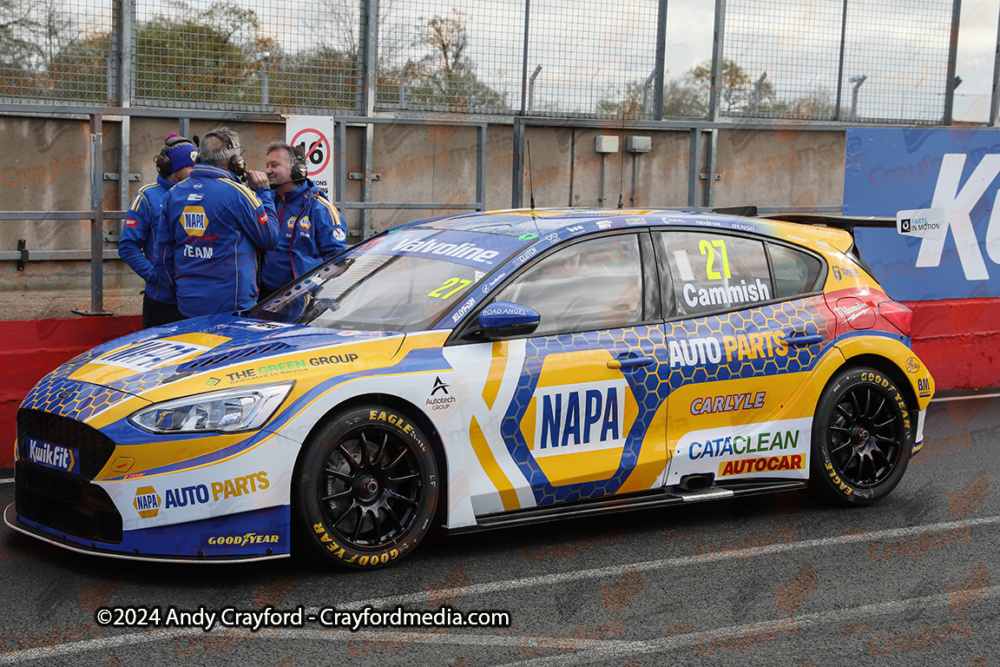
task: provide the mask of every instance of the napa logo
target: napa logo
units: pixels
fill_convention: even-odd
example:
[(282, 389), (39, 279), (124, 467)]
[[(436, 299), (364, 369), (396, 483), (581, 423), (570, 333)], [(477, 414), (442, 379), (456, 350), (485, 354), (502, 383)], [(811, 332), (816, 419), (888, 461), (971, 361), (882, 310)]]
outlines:
[(607, 363), (613, 359), (606, 350), (587, 351), (549, 355), (544, 360), (535, 391), (522, 420), (521, 431), (532, 457), (553, 485), (576, 483), (607, 477), (618, 469), (625, 443), (638, 412), (637, 404), (627, 381), (620, 370), (608, 368)]
[(554, 390), (535, 394), (540, 402), (540, 418), (536, 424), (535, 457), (556, 455), (578, 451), (619, 446), (624, 442), (622, 437), (624, 406), (624, 394), (627, 389), (626, 382), (612, 384), (594, 383), (586, 387), (566, 391)]
[(157, 517), (163, 500), (152, 486), (137, 487), (133, 504), (140, 517), (145, 519)]
[(186, 232), (190, 236), (199, 237), (203, 236), (209, 223), (209, 220), (202, 206), (186, 206), (183, 210), (181, 216), (181, 223)]

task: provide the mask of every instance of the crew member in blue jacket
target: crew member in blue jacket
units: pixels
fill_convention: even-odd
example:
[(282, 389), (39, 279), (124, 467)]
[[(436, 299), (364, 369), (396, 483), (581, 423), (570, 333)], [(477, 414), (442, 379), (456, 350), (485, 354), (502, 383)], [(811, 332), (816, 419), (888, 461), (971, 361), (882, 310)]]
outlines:
[(344, 250), (346, 246), (345, 224), (339, 212), (328, 200), (325, 192), (309, 179), (305, 157), (300, 150), (282, 142), (273, 142), (267, 148), (266, 172), (271, 188), (276, 194), (275, 204), (278, 217), (279, 229), (277, 246), (265, 254), (262, 275), (262, 294), (266, 296)]
[(197, 158), (197, 149), (193, 142), (172, 132), (165, 140), (165, 146), (154, 159), (158, 174), (156, 183), (144, 185), (133, 200), (127, 213), (119, 244), (119, 255), (145, 282), (142, 313), (144, 329), (170, 323), (182, 319), (176, 305), (176, 297), (169, 282), (159, 282), (153, 265), (156, 228), (163, 199), (169, 190), (177, 183), (187, 178)]
[[(156, 247), (158, 279), (166, 280), (175, 287), (178, 309), (186, 318), (245, 310), (257, 301), (257, 250), (270, 250), (276, 245), (278, 229), (272, 195), (265, 172), (246, 170), (238, 135), (223, 126), (207, 133), (201, 143), (197, 162), (187, 180), (175, 186), (164, 199), (157, 235)], [(245, 173), (249, 187), (238, 181)]]

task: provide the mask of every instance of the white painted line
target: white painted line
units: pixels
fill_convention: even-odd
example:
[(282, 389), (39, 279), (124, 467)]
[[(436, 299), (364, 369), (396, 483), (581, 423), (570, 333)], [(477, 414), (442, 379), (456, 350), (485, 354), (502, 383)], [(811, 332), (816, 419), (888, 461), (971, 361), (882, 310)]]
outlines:
[[(962, 521), (953, 521), (877, 531), (855, 536), (840, 536), (780, 544), (752, 549), (747, 552), (713, 553), (715, 559), (707, 561), (697, 556), (680, 557), (617, 565), (586, 570), (492, 582), (460, 588), (440, 590), (435, 593), (446, 598), (462, 596), (466, 598), (519, 589), (558, 585), (574, 581), (605, 578), (615, 580), (629, 567), (638, 567), (644, 572), (675, 567), (698, 565), (737, 558), (769, 555), (798, 550), (891, 539), (932, 531), (953, 530), (967, 526), (971, 528), (1000, 524), (1000, 515)], [(140, 632), (88, 640), (0, 655), (0, 665), (91, 651), (103, 651), (185, 636), (223, 635), (231, 629), (217, 627), (207, 634), (195, 628), (171, 629), (153, 633)], [(681, 641), (693, 642), (699, 637), (715, 637), (746, 631), (749, 625), (675, 636), (651, 642), (610, 640), (602, 640), (603, 651), (615, 656), (637, 652), (647, 644), (651, 647), (643, 653), (668, 650)], [(800, 619), (807, 624), (854, 617), (861, 613), (890, 613), (896, 610), (911, 609), (908, 605), (925, 603), (933, 607), (948, 602), (947, 594), (942, 594), (821, 614), (804, 615)], [(330, 639), (383, 637), (395, 629), (387, 628), (347, 633), (299, 628), (270, 631), (257, 635), (257, 639)], [(506, 635), (459, 634), (439, 635), (430, 631), (429, 636), (421, 635), (421, 642), (491, 646), (506, 645), (519, 645), (525, 638)], [(357, 610), (369, 606), (379, 610), (390, 609), (412, 603), (424, 605), (428, 603), (427, 591), (416, 593), (336, 604), (337, 610)], [(995, 587), (982, 596), (1000, 595), (1000, 587)], [(322, 607), (312, 607), (305, 610), (307, 614), (317, 614)], [(788, 621), (784, 617), (774, 622)]]
[(5, 479), (0, 479), (0, 484), (8, 483), (12, 483), (16, 480), (13, 478), (3, 478)]
[(942, 402), (972, 400), (1000, 397), (1000, 393), (993, 393), (989, 394), (983, 394), (964, 396), (934, 398), (930, 401), (931, 403)]
[[(661, 652), (683, 647), (690, 650), (699, 646), (706, 650), (713, 649), (711, 655), (726, 654), (725, 650), (712, 644), (712, 640), (735, 636), (744, 638), (754, 630), (788, 624), (791, 618), (787, 617), (673, 636), (655, 640), (616, 640), (580, 641), (577, 646), (577, 652), (508, 663), (503, 667), (572, 664), (578, 664), (581, 659), (592, 660), (599, 656), (606, 661), (613, 658), (628, 659), (639, 653)], [(898, 613), (910, 614), (916, 610), (930, 609), (950, 606), (951, 601), (947, 593), (873, 604), (834, 611), (790, 616), (794, 619), (795, 636), (805, 627), (854, 621), (859, 618)], [(981, 604), (983, 599), (1000, 597), (1000, 590), (996, 587), (983, 590), (976, 604)], [(779, 633), (777, 643), (788, 638)], [(436, 638), (431, 638), (431, 643), (441, 643)]]

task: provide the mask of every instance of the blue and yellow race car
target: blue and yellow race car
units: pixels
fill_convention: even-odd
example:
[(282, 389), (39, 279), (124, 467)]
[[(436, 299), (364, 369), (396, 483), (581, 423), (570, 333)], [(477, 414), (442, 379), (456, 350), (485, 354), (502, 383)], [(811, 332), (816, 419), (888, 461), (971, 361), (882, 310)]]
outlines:
[(854, 252), (851, 234), (838, 229), (753, 218), (670, 211), (543, 210), (463, 214), (405, 225), (353, 247), (246, 313), (199, 318), (130, 335), (84, 353), (47, 375), (27, 396), (18, 413), (15, 502), (4, 513), (8, 526), (60, 546), (90, 553), (151, 560), (234, 561), (286, 556), (295, 549), (355, 569), (388, 565), (410, 553), (436, 523), (452, 533), (621, 510), (804, 488), (819, 498), (862, 505), (886, 496), (901, 480), (909, 459), (921, 446), (924, 415), (935, 388), (929, 371), (910, 349), (910, 311), (886, 295)]

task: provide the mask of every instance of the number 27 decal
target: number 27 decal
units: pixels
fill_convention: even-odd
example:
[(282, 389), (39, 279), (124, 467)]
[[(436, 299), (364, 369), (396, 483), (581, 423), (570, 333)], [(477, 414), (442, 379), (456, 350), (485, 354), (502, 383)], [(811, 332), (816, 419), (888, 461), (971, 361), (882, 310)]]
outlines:
[[(436, 298), (447, 299), (473, 282), (470, 280), (455, 278), (449, 278), (442, 286), (428, 294), (427, 297)], [(448, 292), (449, 288), (453, 288)]]
[(721, 254), (723, 270), (726, 279), (732, 278), (728, 261), (727, 251), (723, 240), (715, 240), (710, 243), (706, 240), (701, 240), (699, 243), (700, 254), (707, 255), (706, 272), (706, 278), (710, 280), (718, 279), (722, 279), (722, 275), (718, 271), (713, 269), (715, 254), (715, 248), (719, 249)]

